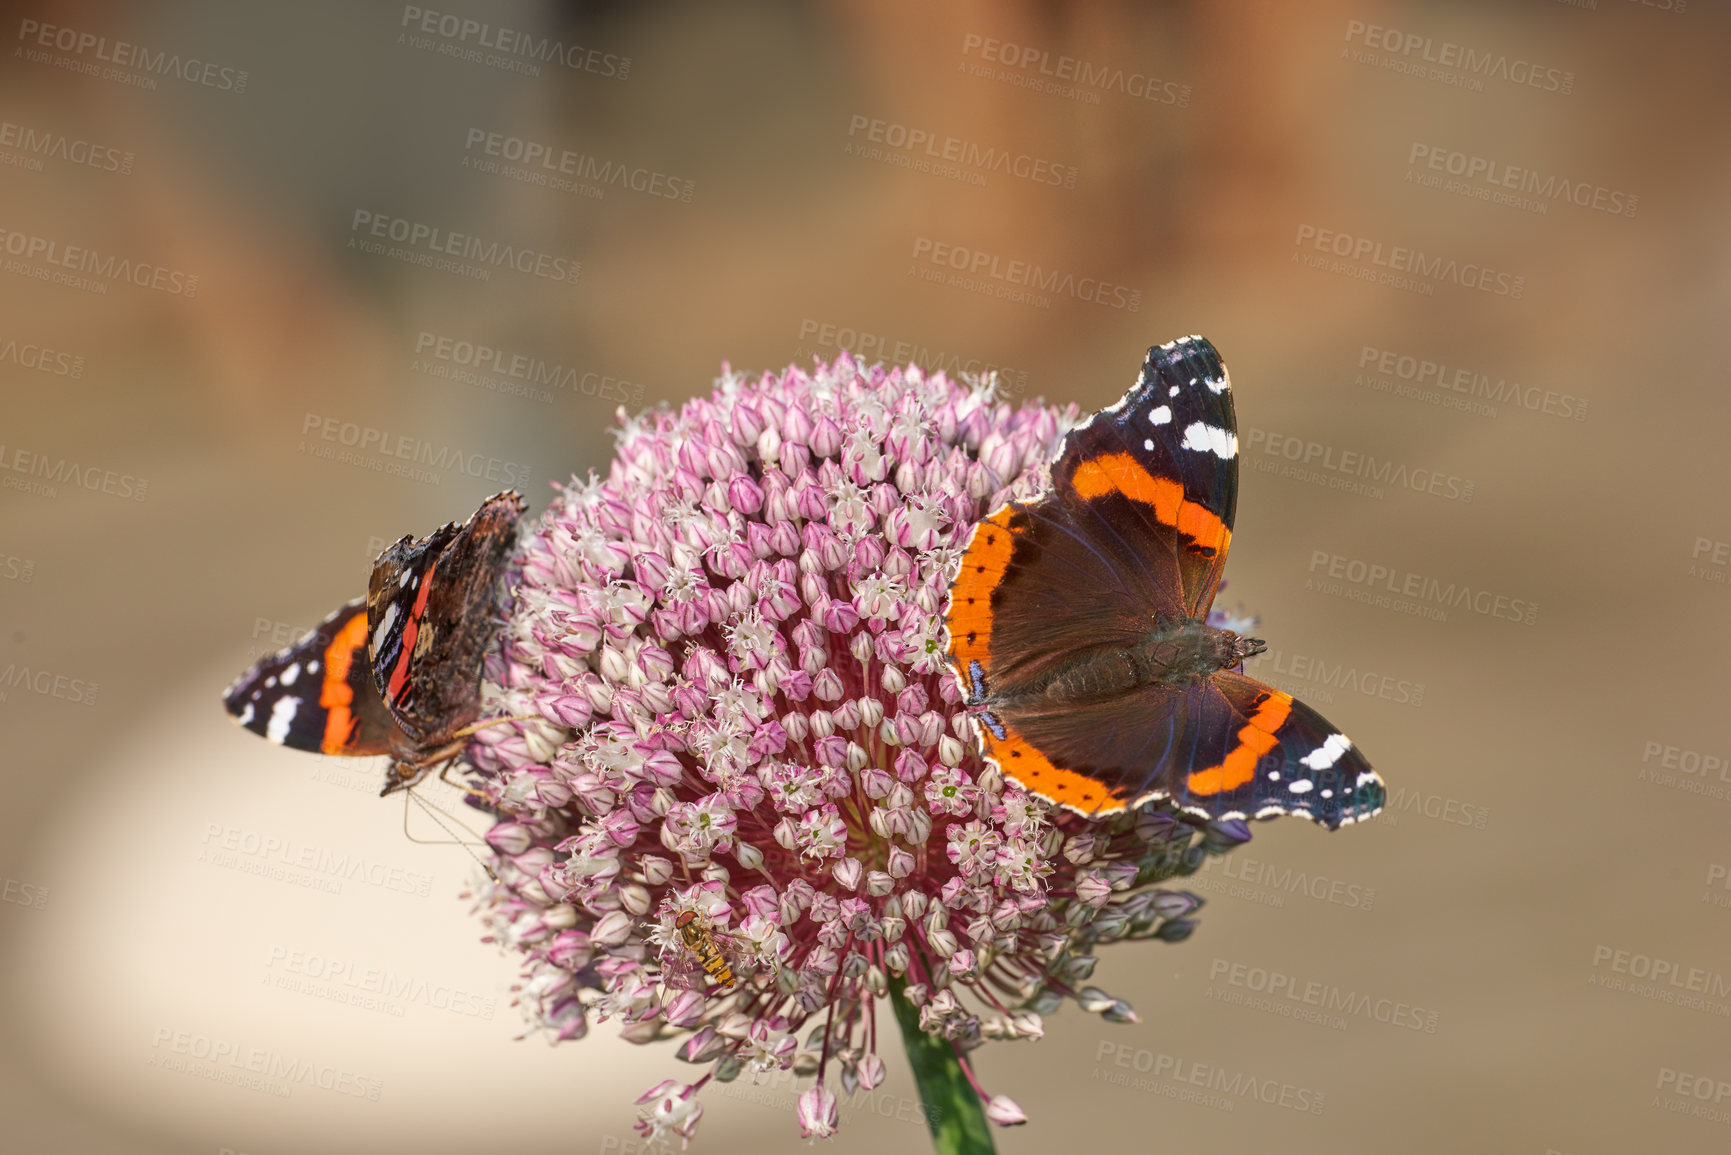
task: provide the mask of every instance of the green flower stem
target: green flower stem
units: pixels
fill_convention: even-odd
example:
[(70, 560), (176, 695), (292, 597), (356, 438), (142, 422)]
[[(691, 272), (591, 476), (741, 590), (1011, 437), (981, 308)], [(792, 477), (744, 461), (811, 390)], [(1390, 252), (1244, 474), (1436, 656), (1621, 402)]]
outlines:
[(889, 981), (889, 995), (918, 1088), (924, 1112), (938, 1155), (996, 1155), (982, 1102), (968, 1080), (949, 1041), (926, 1034), (919, 1026), (919, 1011), (906, 999), (906, 979), (893, 977)]

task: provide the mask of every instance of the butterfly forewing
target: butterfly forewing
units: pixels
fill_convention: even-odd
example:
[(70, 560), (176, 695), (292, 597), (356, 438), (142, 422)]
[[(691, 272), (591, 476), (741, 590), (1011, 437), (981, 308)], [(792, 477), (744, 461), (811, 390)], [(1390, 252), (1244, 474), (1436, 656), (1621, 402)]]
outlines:
[(1168, 600), (1176, 593), (1186, 617), (1205, 617), (1217, 591), (1235, 516), (1238, 476), (1236, 420), (1228, 372), (1211, 344), (1198, 336), (1150, 349), (1134, 386), (1116, 403), (1070, 433), (1052, 470), (1056, 495), (1075, 504), (1078, 530), (1095, 541), (1127, 540)]
[[(1386, 794), (1382, 780), (1351, 741), (1308, 705), (1254, 679), (1232, 671), (1221, 671), (1208, 680), (1212, 691), (1230, 709), (1240, 746), (1254, 754), (1254, 763), (1247, 774), (1248, 759), (1242, 756), (1240, 764), (1211, 775), (1193, 773), (1173, 779), (1173, 797), (1182, 804), (1193, 804), (1211, 813), (1224, 801), (1236, 816), (1253, 818), (1285, 813), (1306, 817), (1330, 829), (1369, 818), (1382, 808)], [(1222, 791), (1210, 796), (1201, 792), (1208, 789)]]
[(358, 599), (344, 605), (293, 646), (258, 663), (231, 686), (224, 698), (225, 707), (239, 725), (276, 743), (295, 749), (341, 755), (371, 755), (389, 752), (400, 733), (374, 686), (367, 658), (367, 622), (365, 601)]

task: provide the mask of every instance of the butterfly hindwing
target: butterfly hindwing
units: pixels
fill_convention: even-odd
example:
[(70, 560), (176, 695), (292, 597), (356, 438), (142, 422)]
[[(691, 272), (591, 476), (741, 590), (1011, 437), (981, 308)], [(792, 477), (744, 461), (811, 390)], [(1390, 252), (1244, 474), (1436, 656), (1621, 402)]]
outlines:
[(1193, 715), (1185, 709), (1185, 691), (1149, 684), (1108, 699), (1036, 709), (997, 710), (990, 706), (976, 717), (985, 756), (1027, 791), (1086, 816), (1113, 813), (1134, 804), (1148, 793), (1147, 781), (1195, 752), (1195, 744), (1208, 738), (1207, 731), (1189, 727)]
[(1331, 829), (1372, 816), (1384, 802), (1384, 784), (1356, 747), (1310, 707), (1273, 688), (1231, 671), (1222, 671), (1182, 689), (1147, 684), (1112, 698), (1038, 711), (1024, 710), (1000, 719), (988, 711), (981, 719), (984, 753), (1027, 790), (1071, 810), (1090, 815), (1106, 814), (1161, 798), (1198, 817), (1217, 819), (1300, 815)]
[(1230, 710), (1233, 744), (1225, 760), (1195, 766), (1172, 780), (1172, 796), (1180, 805), (1214, 817), (1266, 817), (1289, 814), (1305, 817), (1330, 829), (1369, 818), (1382, 808), (1386, 790), (1380, 777), (1349, 739), (1307, 704), (1236, 671), (1220, 671), (1208, 680), (1211, 693)]
[(505, 492), (488, 499), (464, 525), (449, 524), (420, 540), (405, 537), (385, 550), (374, 565), (366, 603), (371, 669), (376, 689), (398, 723), (417, 742), (428, 743), (473, 723), (480, 712), (479, 679), (481, 662), (500, 625), (500, 579), (525, 504), (515, 492)]
[(290, 648), (260, 661), (225, 692), (224, 706), (239, 725), (275, 743), (295, 749), (339, 755), (375, 755), (389, 752), (401, 735), (374, 686), (367, 658), (367, 621), (365, 600), (356, 599), (336, 611)]

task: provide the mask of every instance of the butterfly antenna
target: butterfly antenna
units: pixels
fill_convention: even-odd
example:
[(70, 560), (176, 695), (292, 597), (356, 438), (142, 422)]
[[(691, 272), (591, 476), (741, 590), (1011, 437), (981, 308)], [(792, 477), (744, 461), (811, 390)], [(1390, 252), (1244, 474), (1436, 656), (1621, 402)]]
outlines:
[[(457, 845), (462, 847), (483, 869), (494, 883), (499, 883), (499, 878), (490, 865), (474, 852), (473, 847), (482, 843), (465, 840), (437, 809), (420, 796), (412, 787), (403, 791), (405, 796), (404, 819), (404, 831), (409, 840), (423, 845)], [(409, 811), (408, 802), (410, 798), (452, 838), (441, 840), (430, 840), (417, 837), (409, 829)], [(463, 831), (478, 838), (475, 832), (463, 826)]]

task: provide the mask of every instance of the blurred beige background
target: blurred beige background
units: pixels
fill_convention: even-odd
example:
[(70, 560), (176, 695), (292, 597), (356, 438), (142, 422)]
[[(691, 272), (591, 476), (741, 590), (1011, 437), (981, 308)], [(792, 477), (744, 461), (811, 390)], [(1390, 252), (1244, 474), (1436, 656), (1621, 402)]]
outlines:
[[(1268, 676), (1349, 729), (1387, 777), (1394, 805), (1385, 820), (1336, 834), (1278, 822), (1194, 881), (1210, 902), (1190, 942), (1109, 951), (1098, 978), (1139, 1008), (1141, 1026), (1110, 1026), (1066, 1008), (1039, 1044), (986, 1048), (981, 1067), (1034, 1121), (997, 1139), (1005, 1152), (1130, 1146), (1186, 1152), (1713, 1152), (1731, 1145), (1730, 769), (1721, 642), (1727, 621), (1728, 82), (1723, 8), (1698, 2), (1027, 4), (489, 5), (8, 4), (0, 96), (0, 774), (0, 1147), (25, 1152), (633, 1151), (633, 1096), (686, 1066), (598, 1033), (574, 1046), (515, 1041), (511, 962), (483, 943), (459, 893), (474, 867), (457, 848), (409, 843), (400, 807), (371, 798), (377, 767), (287, 754), (231, 728), (216, 699), (234, 673), (359, 591), (382, 543), (460, 516), (512, 479), (540, 506), (550, 481), (606, 466), (613, 412), (704, 392), (721, 364), (763, 369), (838, 351), (1001, 372), (1017, 393), (1099, 406), (1117, 398), (1149, 344), (1196, 331), (1213, 338), (1234, 372), (1246, 463), (1226, 600), (1262, 615)], [(708, 1152), (793, 1150), (799, 1142), (787, 1083), (710, 1095), (698, 1142)], [(846, 1112), (840, 1150), (926, 1143), (895, 1047), (889, 1086)], [(526, 250), (530, 271), (436, 258), (453, 234)], [(317, 1075), (282, 1095), (225, 1058), (259, 1051)], [(1012, 261), (1111, 287), (1085, 296), (1012, 284)], [(365, 864), (346, 880), (273, 869), (303, 853)], [(512, 158), (569, 151), (568, 172), (517, 180)], [(1204, 1087), (1212, 1075), (1287, 1091), (1287, 1104)], [(561, 63), (521, 47), (549, 36), (569, 49)]]

